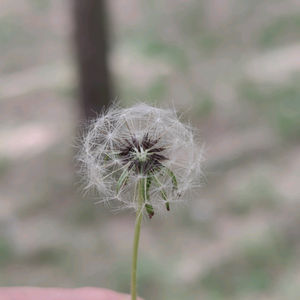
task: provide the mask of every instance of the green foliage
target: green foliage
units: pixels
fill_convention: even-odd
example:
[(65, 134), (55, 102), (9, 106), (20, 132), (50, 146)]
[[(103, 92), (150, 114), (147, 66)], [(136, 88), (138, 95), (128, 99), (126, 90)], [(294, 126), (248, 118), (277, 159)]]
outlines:
[(88, 205), (90, 206), (84, 205), (79, 209), (78, 209), (74, 216), (75, 220), (76, 223), (80, 225), (88, 225), (93, 224), (96, 220), (96, 216), (94, 206)]
[(245, 100), (261, 109), (268, 109), (271, 107), (277, 108), (276, 107), (283, 99), (289, 107), (291, 106), (299, 108), (299, 104), (298, 103), (300, 100), (298, 96), (300, 91), (299, 82), (292, 83), (288, 85), (284, 86), (273, 85), (269, 84), (263, 84), (255, 83), (251, 81), (243, 81), (238, 88), (238, 90), (243, 100)]
[[(165, 298), (161, 295), (164, 295), (164, 285), (167, 284), (166, 279), (168, 278), (168, 274), (165, 270), (165, 265), (164, 267), (154, 260), (141, 254), (139, 257), (137, 274), (138, 280), (138, 292), (140, 296), (146, 299), (154, 299)], [(129, 281), (131, 273), (130, 260), (125, 260), (117, 265), (110, 271), (108, 275), (111, 279), (109, 280), (112, 284), (110, 288), (126, 293), (130, 293)]]
[(173, 209), (174, 218), (176, 219), (176, 226), (178, 226), (178, 228), (182, 228), (182, 233), (184, 236), (185, 232), (192, 233), (196, 235), (200, 240), (211, 240), (215, 239), (218, 235), (219, 234), (215, 231), (215, 227), (214, 220), (209, 218), (202, 220), (195, 217), (193, 215), (191, 211), (191, 208), (186, 207), (182, 207), (179, 209)]
[(149, 40), (147, 39), (143, 47), (143, 52), (146, 56), (151, 57), (159, 57), (164, 59), (172, 64), (176, 67), (182, 70), (186, 70), (188, 66), (188, 62), (184, 48), (178, 45), (174, 45), (163, 42), (158, 39)]
[(143, 100), (152, 103), (161, 103), (166, 96), (167, 96), (168, 86), (168, 79), (164, 76), (158, 76), (145, 87), (147, 88), (141, 88), (134, 86), (132, 86), (126, 83), (121, 83), (121, 85), (122, 97), (127, 99), (125, 104), (132, 104), (136, 102), (136, 100), (134, 99)]
[(278, 103), (277, 110), (277, 125), (281, 134), (285, 137), (291, 141), (300, 141), (300, 95), (295, 92), (294, 93), (284, 98)]
[(228, 208), (231, 213), (238, 215), (243, 215), (251, 213), (251, 211), (259, 208), (264, 209), (270, 210), (275, 208), (278, 201), (278, 197), (275, 191), (273, 186), (263, 176), (255, 175), (251, 180), (248, 186), (243, 190), (242, 195), (239, 195), (230, 203)]
[(260, 86), (255, 83), (254, 82), (245, 80), (238, 87), (238, 91), (242, 100), (244, 100), (256, 106), (260, 109), (264, 107), (267, 100), (267, 95), (265, 95), (263, 90), (261, 90), (261, 86)]
[(106, 222), (108, 218), (112, 217), (111, 213), (108, 207), (100, 203), (96, 204), (95, 203), (98, 199), (86, 197), (82, 200), (82, 195), (79, 194), (75, 197), (80, 199), (73, 199), (72, 205), (69, 206), (66, 217), (66, 221), (70, 223), (70, 225), (88, 227), (92, 225), (94, 226), (98, 226)]
[(64, 261), (67, 257), (68, 253), (64, 249), (53, 247), (49, 247), (47, 248), (38, 249), (28, 257), (26, 258), (26, 262), (28, 262), (35, 265), (43, 265), (60, 266)]
[(51, 204), (51, 200), (49, 196), (49, 194), (44, 191), (45, 195), (44, 197), (34, 199), (34, 200), (25, 203), (17, 209), (16, 214), (18, 217), (22, 219), (29, 218), (39, 213), (46, 212), (50, 210)]
[(297, 82), (281, 87), (263, 84), (265, 85), (256, 84), (250, 81), (246, 81), (241, 84), (238, 89), (241, 98), (251, 104), (256, 110), (257, 114), (266, 118), (274, 129), (275, 128), (282, 137), (290, 142), (299, 141), (300, 133), (300, 91), (298, 79)]
[(284, 42), (289, 42), (293, 40), (297, 41), (300, 36), (300, 15), (291, 16), (289, 15), (285, 15), (273, 21), (264, 28), (260, 30), (260, 35), (259, 33), (257, 44), (262, 48), (279, 46)]
[(79, 92), (77, 87), (75, 86), (60, 86), (55, 88), (55, 92), (58, 97), (66, 98), (72, 100), (74, 99)]
[(195, 5), (195, 7), (188, 9), (183, 16), (178, 16), (178, 22), (177, 20), (178, 27), (180, 27), (185, 36), (186, 40), (188, 40), (191, 44), (197, 46), (195, 47), (207, 54), (212, 54), (216, 50), (217, 50), (220, 45), (222, 41), (222, 37), (214, 33), (209, 31), (209, 26), (207, 26), (206, 21), (205, 14), (203, 8), (199, 5)]
[(280, 235), (270, 235), (266, 237), (263, 244), (250, 245), (237, 254), (222, 262), (208, 271), (200, 280), (202, 287), (210, 294), (216, 297), (216, 299), (221, 299), (224, 297), (230, 297), (237, 296), (243, 292), (260, 292), (267, 291), (275, 282), (278, 276), (283, 270), (287, 264), (291, 262), (295, 253), (295, 245), (291, 243), (290, 237), (283, 231)]
[(196, 116), (200, 118), (209, 116), (214, 109), (215, 106), (212, 97), (209, 96), (204, 94), (201, 92), (200, 92), (196, 94), (194, 103), (193, 108), (194, 106), (193, 112)]
[(147, 58), (158, 58), (162, 59), (166, 61), (175, 67), (183, 71), (187, 69), (188, 65), (188, 59), (186, 54), (185, 47), (177, 43), (173, 43), (169, 42), (162, 38), (160, 34), (159, 29), (156, 28), (156, 24), (153, 23), (153, 19), (151, 22), (144, 27), (141, 32), (137, 36), (136, 31), (132, 32), (127, 32), (127, 36), (126, 43), (130, 40), (130, 44), (134, 46), (139, 52)]
[(33, 9), (34, 10), (40, 12), (48, 12), (48, 11), (51, 6), (51, 1), (49, 0), (28, 0), (29, 3)]
[(155, 102), (160, 101), (166, 96), (167, 92), (167, 81), (165, 77), (160, 77), (151, 82), (151, 83), (146, 92), (145, 98), (149, 101), (151, 102)]
[(201, 6), (197, 5), (196, 5), (190, 9), (186, 10), (183, 15), (182, 12), (178, 13), (178, 22), (176, 23), (180, 23), (182, 32), (185, 36), (189, 37), (193, 37), (201, 35), (206, 31), (206, 29), (204, 25), (204, 19), (205, 15), (203, 10)]
[(1, 26), (0, 27), (0, 40), (1, 44), (5, 44), (12, 40), (12, 39), (16, 37), (16, 36), (21, 30), (21, 29), (18, 25), (14, 23), (14, 19), (7, 17), (6, 18), (2, 18), (0, 22)]
[(286, 19), (280, 19), (276, 21), (269, 25), (263, 30), (258, 39), (258, 45), (262, 47), (267, 47), (274, 46), (279, 43), (282, 38), (287, 30), (288, 28), (288, 20)]
[(9, 239), (3, 236), (0, 236), (0, 267), (3, 267), (10, 263), (14, 260), (16, 256), (14, 252), (13, 246)]
[(17, 17), (9, 16), (5, 16), (0, 19), (0, 49), (4, 47), (12, 47), (16, 45), (21, 46), (29, 46), (36, 41), (37, 38), (35, 37), (26, 30), (20, 22), (20, 21)]
[(222, 42), (222, 38), (216, 35), (212, 34), (205, 34), (207, 35), (203, 36), (197, 40), (197, 43), (198, 47), (204, 51), (204, 53), (208, 54), (212, 53), (217, 50), (220, 46)]
[(0, 157), (0, 178), (5, 175), (7, 171), (8, 171), (10, 166), (10, 162), (6, 159), (4, 157)]

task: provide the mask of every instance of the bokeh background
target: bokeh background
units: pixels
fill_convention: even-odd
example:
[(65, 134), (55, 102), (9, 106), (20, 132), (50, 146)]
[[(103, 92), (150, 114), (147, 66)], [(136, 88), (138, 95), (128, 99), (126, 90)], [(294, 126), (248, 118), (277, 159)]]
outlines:
[[(143, 224), (140, 246), (139, 269), (139, 295), (148, 300), (215, 300), (222, 299), (265, 300), (300, 299), (300, 18), (300, 3), (296, 0), (201, 0), (108, 0), (104, 13), (107, 23), (107, 63), (110, 79), (110, 98), (122, 99), (126, 105), (137, 100), (176, 106), (181, 111), (185, 111), (193, 124), (199, 128), (206, 143), (205, 184), (200, 197), (191, 200), (188, 206), (169, 212), (167, 218), (157, 217)], [(115, 215), (101, 205), (94, 205), (96, 197), (84, 197), (79, 193), (74, 158), (76, 150), (73, 146), (83, 117), (79, 84), (78, 64), (74, 39), (76, 28), (72, 1), (54, 0), (1, 0), (0, 7), (0, 243), (0, 281), (3, 286), (24, 285), (50, 287), (98, 286), (129, 293), (131, 254), (135, 215), (127, 212)]]

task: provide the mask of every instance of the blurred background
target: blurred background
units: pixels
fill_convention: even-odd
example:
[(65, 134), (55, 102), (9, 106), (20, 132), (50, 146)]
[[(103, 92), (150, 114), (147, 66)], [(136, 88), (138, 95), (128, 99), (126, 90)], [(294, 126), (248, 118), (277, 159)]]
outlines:
[(24, 286), (61, 287), (98, 286), (129, 293), (132, 243), (135, 215), (128, 212), (115, 215), (101, 205), (95, 205), (96, 197), (84, 197), (77, 192), (79, 179), (76, 174), (74, 140), (83, 121), (91, 117), (112, 99), (122, 99), (125, 106), (137, 100), (169, 105), (173, 102), (180, 111), (185, 111), (193, 124), (199, 128), (207, 150), (205, 187), (201, 190), (201, 196), (191, 200), (189, 205), (169, 212), (167, 218), (155, 218), (143, 224), (140, 243), (139, 270), (139, 295), (148, 300), (216, 300), (221, 299), (266, 300), (299, 299), (300, 289), (300, 4), (297, 0), (207, 0), (203, 1), (183, 0), (110, 0), (105, 2), (89, 0), (0, 0), (0, 283), (4, 286)]

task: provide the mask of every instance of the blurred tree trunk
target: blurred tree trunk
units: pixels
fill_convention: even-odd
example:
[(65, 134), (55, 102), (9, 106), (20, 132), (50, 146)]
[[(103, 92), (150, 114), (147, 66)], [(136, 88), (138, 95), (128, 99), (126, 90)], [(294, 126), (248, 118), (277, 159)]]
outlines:
[(105, 0), (74, 0), (75, 36), (75, 44), (77, 53), (79, 72), (79, 81), (80, 103), (83, 117), (87, 118), (94, 117), (102, 110), (103, 106), (107, 107), (111, 99), (111, 85), (109, 77), (107, 54), (108, 40), (107, 15), (105, 3)]

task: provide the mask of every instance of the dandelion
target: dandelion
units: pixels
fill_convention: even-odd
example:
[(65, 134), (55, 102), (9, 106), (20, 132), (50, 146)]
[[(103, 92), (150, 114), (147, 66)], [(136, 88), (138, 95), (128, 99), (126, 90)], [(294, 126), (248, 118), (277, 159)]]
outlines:
[(197, 137), (197, 130), (189, 125), (182, 122), (175, 109), (161, 109), (143, 103), (139, 103), (130, 108), (121, 108), (118, 104), (114, 104), (90, 124), (87, 129), (81, 144), (78, 160), (81, 164), (80, 172), (83, 178), (85, 190), (95, 189), (101, 197), (99, 202), (103, 202), (111, 207), (115, 211), (130, 209), (136, 212), (136, 224), (134, 241), (131, 288), (132, 294), (132, 300), (136, 299), (136, 274), (138, 245), (142, 216), (147, 215), (150, 219), (157, 213), (169, 212), (173, 204), (185, 202), (190, 196), (190, 192), (201, 185), (203, 152)]

